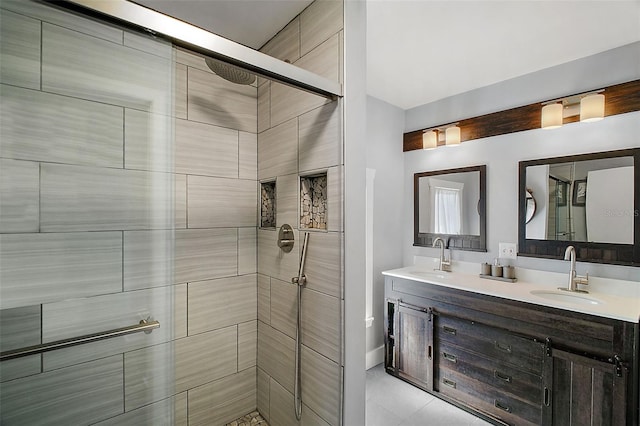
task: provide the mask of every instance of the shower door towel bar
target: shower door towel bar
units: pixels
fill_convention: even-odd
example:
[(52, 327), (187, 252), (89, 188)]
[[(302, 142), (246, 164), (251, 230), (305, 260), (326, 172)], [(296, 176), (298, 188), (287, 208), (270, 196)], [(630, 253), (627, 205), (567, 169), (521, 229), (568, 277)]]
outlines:
[(161, 324), (157, 321), (152, 321), (148, 320), (142, 320), (137, 324), (129, 326), (106, 331), (51, 342), (2, 352), (0, 354), (0, 361), (3, 361), (17, 358), (46, 352), (84, 344), (102, 340), (126, 335), (140, 332), (151, 333), (153, 329), (159, 328)]

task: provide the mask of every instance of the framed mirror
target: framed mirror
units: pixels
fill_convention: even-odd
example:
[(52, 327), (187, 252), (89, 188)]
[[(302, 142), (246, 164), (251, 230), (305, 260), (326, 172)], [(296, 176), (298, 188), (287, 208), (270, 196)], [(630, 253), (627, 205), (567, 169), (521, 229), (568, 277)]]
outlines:
[[(567, 245), (574, 245), (578, 261), (628, 265), (640, 265), (640, 148), (629, 149), (526, 161), (519, 162), (519, 255), (534, 257), (562, 259)], [(535, 193), (535, 214), (531, 215), (531, 199)]]
[(451, 249), (477, 251), (486, 251), (486, 214), (485, 210), (486, 184), (486, 165), (470, 167), (424, 172), (414, 174), (414, 246), (423, 246), (432, 247), (433, 241), (436, 237), (442, 237), (447, 243), (447, 247)]

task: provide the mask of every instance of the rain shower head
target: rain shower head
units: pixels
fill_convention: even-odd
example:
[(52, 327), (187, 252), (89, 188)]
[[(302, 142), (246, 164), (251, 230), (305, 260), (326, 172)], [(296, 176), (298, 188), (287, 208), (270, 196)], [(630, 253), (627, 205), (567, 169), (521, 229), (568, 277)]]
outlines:
[(255, 80), (256, 76), (240, 68), (212, 58), (205, 58), (205, 61), (208, 67), (216, 74), (226, 80), (237, 84), (248, 85), (252, 84)]

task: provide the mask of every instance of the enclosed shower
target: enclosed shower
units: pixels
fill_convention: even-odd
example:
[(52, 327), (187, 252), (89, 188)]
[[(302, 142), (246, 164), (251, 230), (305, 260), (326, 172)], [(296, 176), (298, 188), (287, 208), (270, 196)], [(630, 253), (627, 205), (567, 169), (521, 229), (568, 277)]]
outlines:
[[(0, 4), (0, 352), (0, 424), (224, 425), (257, 410), (271, 426), (303, 424), (341, 425), (343, 350), (343, 177), (342, 102), (325, 87), (314, 92), (309, 81), (342, 82), (342, 1), (314, 2), (267, 43), (256, 60), (239, 46), (237, 58), (215, 51), (196, 28), (203, 45), (167, 33), (115, 15), (99, 20), (100, 11), (83, 9), (84, 0), (59, 3), (3, 0)], [(292, 249), (287, 253), (278, 246), (278, 235), (284, 224), (291, 224)], [(299, 274), (304, 235), (308, 238), (303, 289), (291, 281)], [(300, 400), (298, 421), (295, 400)]]

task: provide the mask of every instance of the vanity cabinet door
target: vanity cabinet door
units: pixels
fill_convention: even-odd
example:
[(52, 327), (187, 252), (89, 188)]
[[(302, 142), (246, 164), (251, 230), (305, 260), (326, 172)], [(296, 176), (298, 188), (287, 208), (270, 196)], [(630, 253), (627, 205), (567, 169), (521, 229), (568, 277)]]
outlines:
[(397, 375), (426, 390), (432, 390), (432, 369), (431, 318), (427, 309), (398, 302), (396, 306), (395, 342), (396, 346), (396, 369)]
[(622, 365), (618, 371), (615, 365), (590, 358), (554, 349), (552, 353), (553, 363), (553, 378), (552, 407), (553, 425), (572, 426), (592, 425), (613, 426), (624, 426), (628, 424), (626, 417), (626, 394), (628, 375), (628, 369)]

